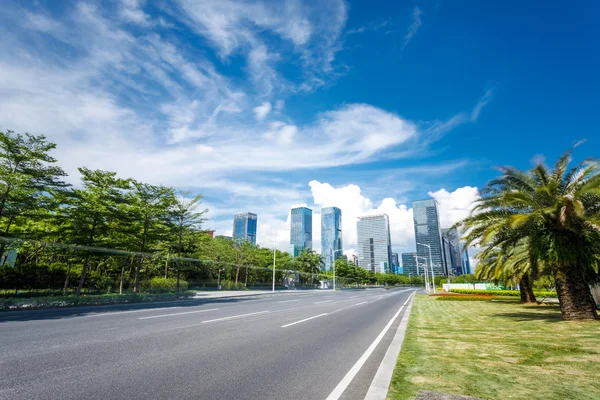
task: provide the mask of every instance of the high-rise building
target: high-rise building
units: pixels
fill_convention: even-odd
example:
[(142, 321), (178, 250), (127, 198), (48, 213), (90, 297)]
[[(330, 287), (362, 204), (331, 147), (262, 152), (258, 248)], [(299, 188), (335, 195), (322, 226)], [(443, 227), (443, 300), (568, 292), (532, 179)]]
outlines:
[(298, 256), (304, 249), (312, 250), (312, 210), (306, 207), (299, 207), (291, 209), (290, 249), (294, 257)]
[(408, 275), (412, 277), (418, 275), (418, 272), (416, 259), (417, 253), (403, 253), (401, 254), (403, 274)]
[(360, 217), (357, 224), (358, 263), (360, 267), (374, 272), (385, 273), (390, 272), (391, 262), (391, 244), (389, 224), (389, 219), (386, 214)]
[(355, 254), (353, 254), (352, 257), (352, 263), (357, 266), (358, 266), (358, 256)]
[[(424, 257), (427, 259), (427, 265), (431, 271), (430, 261), (433, 266), (433, 270), (436, 276), (447, 275), (447, 270), (444, 258), (443, 249), (442, 238), (439, 221), (439, 216), (437, 202), (433, 199), (415, 201), (412, 203), (416, 244), (417, 256)], [(430, 259), (430, 250), (431, 252), (431, 262)], [(431, 247), (423, 246), (423, 244)]]
[(455, 276), (462, 275), (464, 270), (463, 265), (463, 259), (460, 242), (459, 234), (457, 228), (452, 228), (448, 229), (442, 229), (442, 235), (445, 239), (444, 244), (448, 246), (448, 252), (445, 248), (445, 253), (449, 253), (449, 257), (446, 255), (446, 264), (449, 272)]
[(326, 207), (321, 210), (321, 254), (323, 258), (325, 270), (330, 270), (334, 260), (342, 256), (342, 227), (341, 210), (336, 207)]
[(470, 265), (470, 261), (468, 251), (465, 247), (464, 253), (464, 257), (463, 264), (464, 265), (463, 272), (465, 274), (470, 274), (472, 273)]
[(397, 274), (399, 273), (400, 264), (399, 263), (399, 257), (398, 253), (392, 251), (391, 256), (392, 273)]
[(257, 215), (253, 213), (248, 212), (234, 215), (233, 230), (233, 238), (236, 240), (246, 240), (256, 246), (257, 224)]

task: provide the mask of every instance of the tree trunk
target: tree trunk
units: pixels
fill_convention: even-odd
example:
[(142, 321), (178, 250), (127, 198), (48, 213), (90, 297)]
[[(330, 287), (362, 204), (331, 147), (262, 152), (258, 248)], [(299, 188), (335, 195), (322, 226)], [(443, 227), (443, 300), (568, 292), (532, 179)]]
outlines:
[(136, 267), (135, 272), (134, 287), (133, 289), (134, 293), (138, 293), (139, 291), (139, 277), (142, 264), (143, 260), (143, 256), (140, 256), (140, 260)]
[(72, 265), (72, 262), (69, 261), (64, 284), (63, 291), (63, 296), (65, 296), (67, 292), (69, 284), (70, 273)]
[(244, 286), (247, 287), (248, 279), (248, 269), (246, 266), (245, 273), (246, 271), (245, 276), (245, 282)]
[(122, 267), (120, 278), (119, 292), (120, 296), (122, 293), (124, 278), (125, 267), (127, 263), (127, 258), (125, 257), (123, 262)]
[(565, 266), (562, 271), (558, 271), (555, 276), (556, 288), (559, 300), (562, 317), (565, 320), (589, 320), (598, 319), (596, 308), (589, 286), (585, 281), (581, 271), (573, 267)]
[(84, 264), (78, 286), (76, 292), (76, 296), (80, 296), (83, 285), (85, 281), (86, 274), (89, 262), (89, 256), (87, 256), (84, 262)]
[(179, 295), (180, 291), (180, 272), (178, 267), (177, 276), (177, 292)]
[(238, 283), (240, 268), (240, 267), (238, 264), (236, 271), (235, 281), (236, 285)]
[(520, 295), (522, 303), (536, 303), (536, 298), (533, 292), (532, 283), (530, 276), (526, 273), (520, 278), (519, 285)]

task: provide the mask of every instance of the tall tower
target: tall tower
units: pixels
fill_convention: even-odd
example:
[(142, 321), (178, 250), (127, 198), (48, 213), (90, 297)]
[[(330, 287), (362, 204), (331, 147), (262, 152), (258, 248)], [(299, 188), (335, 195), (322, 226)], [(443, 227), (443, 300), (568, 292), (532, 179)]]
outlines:
[[(437, 202), (433, 199), (413, 201), (413, 214), (417, 256), (426, 258), (429, 272), (432, 268), (430, 261), (433, 266), (433, 270), (436, 276), (448, 275), (443, 250), (442, 237), (440, 229), (438, 207)], [(430, 258), (430, 250), (431, 252), (431, 261)], [(428, 245), (429, 247), (422, 245)]]
[(370, 271), (381, 273), (389, 273), (391, 270), (391, 244), (389, 224), (389, 219), (386, 214), (360, 217), (357, 223), (358, 258), (359, 266)]
[(300, 207), (291, 209), (291, 219), (290, 240), (291, 248), (294, 257), (298, 256), (304, 249), (312, 250), (312, 210), (306, 207)]
[(327, 207), (322, 209), (321, 214), (321, 254), (323, 258), (325, 270), (330, 270), (335, 260), (342, 256), (342, 218), (341, 210), (336, 207)]
[(257, 215), (253, 213), (248, 212), (234, 215), (233, 228), (233, 240), (246, 240), (256, 246), (257, 226)]

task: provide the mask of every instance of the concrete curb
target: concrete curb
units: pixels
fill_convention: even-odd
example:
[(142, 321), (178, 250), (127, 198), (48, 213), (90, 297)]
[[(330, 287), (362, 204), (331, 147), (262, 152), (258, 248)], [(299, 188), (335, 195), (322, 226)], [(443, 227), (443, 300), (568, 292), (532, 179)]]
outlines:
[(414, 298), (415, 293), (414, 291), (408, 301), (408, 305), (394, 337), (376, 373), (365, 397), (365, 400), (385, 400), (387, 396), (388, 391), (391, 380), (398, 356), (400, 352), (407, 326)]

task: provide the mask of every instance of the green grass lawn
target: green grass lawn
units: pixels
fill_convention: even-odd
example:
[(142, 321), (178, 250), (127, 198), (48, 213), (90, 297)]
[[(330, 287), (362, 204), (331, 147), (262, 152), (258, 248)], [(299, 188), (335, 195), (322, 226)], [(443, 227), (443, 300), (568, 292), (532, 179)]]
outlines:
[(388, 399), (413, 399), (419, 389), (469, 395), (486, 399), (525, 399), (529, 400), (570, 399), (600, 399), (600, 323), (596, 321), (584, 322), (566, 322), (561, 320), (558, 306), (545, 305), (539, 306), (531, 305), (527, 306), (512, 302), (470, 301), (440, 301), (425, 295), (416, 295), (403, 345), (391, 383)]

